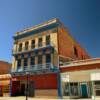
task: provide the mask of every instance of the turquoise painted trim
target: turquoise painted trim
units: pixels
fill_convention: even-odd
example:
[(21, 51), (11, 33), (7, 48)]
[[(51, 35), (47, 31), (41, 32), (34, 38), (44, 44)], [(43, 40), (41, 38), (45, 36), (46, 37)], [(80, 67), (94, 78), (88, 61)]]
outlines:
[(24, 54), (29, 54), (33, 52), (34, 52), (35, 55), (38, 55), (39, 50), (42, 50), (43, 54), (47, 48), (48, 49), (52, 50), (52, 52), (54, 52), (54, 48), (50, 45), (48, 45), (48, 46), (40, 48), (37, 48), (31, 51), (22, 52), (20, 53), (12, 54), (13, 56), (22, 55), (21, 57), (24, 58)]
[(61, 82), (61, 78), (60, 71), (58, 71), (57, 75), (58, 87), (58, 98), (61, 99), (62, 99), (63, 95), (62, 97), (62, 91)]
[(17, 40), (25, 37), (30, 36), (34, 34), (35, 34), (48, 30), (56, 27), (59, 26), (59, 23), (54, 23), (50, 25), (47, 25), (47, 26), (34, 30), (33, 31), (24, 33), (17, 36), (12, 37), (15, 39), (13, 40)]

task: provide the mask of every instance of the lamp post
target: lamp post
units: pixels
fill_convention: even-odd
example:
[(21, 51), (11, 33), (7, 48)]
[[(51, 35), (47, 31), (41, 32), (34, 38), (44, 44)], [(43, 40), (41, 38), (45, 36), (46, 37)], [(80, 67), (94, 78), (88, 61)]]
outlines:
[(29, 72), (26, 72), (27, 83), (26, 88), (26, 100), (28, 100), (28, 88), (29, 79), (28, 75), (29, 77)]

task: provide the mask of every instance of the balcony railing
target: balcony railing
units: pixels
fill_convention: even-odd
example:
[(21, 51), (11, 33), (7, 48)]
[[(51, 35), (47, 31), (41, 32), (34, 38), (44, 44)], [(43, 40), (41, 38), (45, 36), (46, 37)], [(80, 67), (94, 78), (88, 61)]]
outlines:
[(54, 67), (53, 66), (51, 63), (47, 63), (45, 64), (40, 64), (28, 66), (21, 67), (23, 66), (19, 67), (18, 68), (18, 69), (10, 71), (13, 73), (20, 72), (18, 73), (23, 72), (27, 72), (25, 71), (34, 72), (46, 70), (49, 70)]
[(25, 48), (27, 47), (23, 47), (21, 50), (17, 49), (19, 50), (15, 49), (17, 50), (13, 49), (12, 52), (12, 54), (16, 54), (24, 52), (31, 51), (38, 49), (40, 49), (46, 47), (50, 47), (48, 46), (54, 47), (54, 45), (51, 41), (50, 43), (43, 43), (40, 47), (39, 44), (35, 45), (29, 45), (27, 49)]

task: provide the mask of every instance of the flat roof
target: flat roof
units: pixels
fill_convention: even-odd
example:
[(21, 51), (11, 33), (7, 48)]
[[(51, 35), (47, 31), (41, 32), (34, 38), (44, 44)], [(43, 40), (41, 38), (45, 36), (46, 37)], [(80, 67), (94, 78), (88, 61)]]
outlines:
[(91, 59), (79, 60), (69, 62), (65, 62), (67, 63), (59, 67), (63, 68), (67, 67), (80, 66), (85, 65), (96, 64), (100, 64), (100, 58), (93, 58)]

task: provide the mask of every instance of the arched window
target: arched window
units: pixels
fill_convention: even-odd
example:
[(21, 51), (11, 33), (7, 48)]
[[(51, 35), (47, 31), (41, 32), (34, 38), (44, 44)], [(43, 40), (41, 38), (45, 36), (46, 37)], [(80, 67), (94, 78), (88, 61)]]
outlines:
[(25, 50), (29, 50), (28, 49), (29, 42), (27, 42), (29, 41), (25, 42)]
[(22, 51), (22, 43), (20, 43), (19, 46), (19, 52)]

